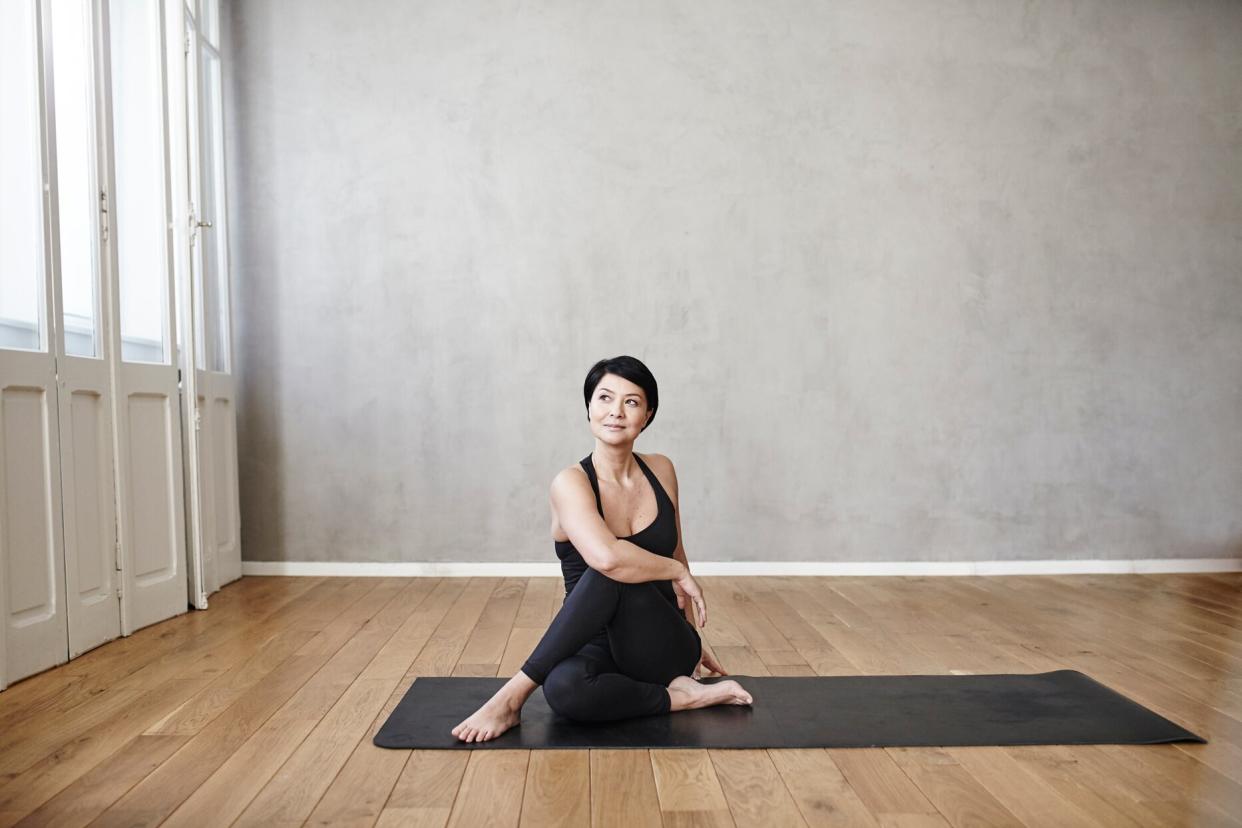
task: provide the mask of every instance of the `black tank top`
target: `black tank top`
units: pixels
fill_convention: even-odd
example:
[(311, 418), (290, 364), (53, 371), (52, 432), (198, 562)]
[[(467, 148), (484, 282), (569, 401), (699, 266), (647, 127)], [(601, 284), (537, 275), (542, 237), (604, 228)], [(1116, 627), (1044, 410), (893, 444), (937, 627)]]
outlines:
[[(637, 453), (634, 457), (655, 491), (658, 513), (653, 523), (636, 533), (620, 539), (633, 543), (652, 553), (672, 558), (678, 544), (674, 505), (656, 476)], [(556, 554), (560, 560), (565, 583), (565, 591), (567, 597), (588, 565), (570, 541), (554, 541)], [(594, 492), (599, 513), (603, 517), (602, 501), (592, 455), (588, 455), (579, 462), (587, 474)], [(660, 591), (676, 606), (676, 596), (669, 580), (655, 582)]]

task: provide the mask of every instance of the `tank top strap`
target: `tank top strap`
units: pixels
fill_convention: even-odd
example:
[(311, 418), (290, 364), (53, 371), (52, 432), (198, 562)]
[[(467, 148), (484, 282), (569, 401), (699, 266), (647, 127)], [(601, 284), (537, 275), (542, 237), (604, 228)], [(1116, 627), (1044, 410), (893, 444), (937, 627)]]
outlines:
[(646, 476), (650, 482), (655, 493), (658, 501), (662, 498), (671, 505), (671, 499), (656, 475), (636, 452), (634, 456)]
[(658, 481), (654, 474), (649, 467), (635, 451), (634, 457), (644, 474), (651, 484), (654, 491), (659, 492), (661, 488)]
[(589, 478), (595, 497), (599, 513), (602, 519), (605, 516), (602, 508), (602, 502), (596, 474), (590, 454), (579, 462)]

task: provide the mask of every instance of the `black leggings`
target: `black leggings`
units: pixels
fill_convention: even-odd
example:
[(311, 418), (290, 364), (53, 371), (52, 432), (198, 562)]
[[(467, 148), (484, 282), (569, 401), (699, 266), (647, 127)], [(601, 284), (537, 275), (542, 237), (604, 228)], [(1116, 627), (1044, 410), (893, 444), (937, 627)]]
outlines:
[[(537, 646), (520, 670), (544, 689), (545, 701), (558, 714), (575, 721), (608, 721), (669, 712), (670, 703), (667, 686), (675, 677), (690, 674), (701, 658), (701, 637), (677, 607), (663, 595), (655, 582), (622, 583), (589, 567), (580, 577)], [(607, 641), (596, 635), (602, 627), (606, 629)]]

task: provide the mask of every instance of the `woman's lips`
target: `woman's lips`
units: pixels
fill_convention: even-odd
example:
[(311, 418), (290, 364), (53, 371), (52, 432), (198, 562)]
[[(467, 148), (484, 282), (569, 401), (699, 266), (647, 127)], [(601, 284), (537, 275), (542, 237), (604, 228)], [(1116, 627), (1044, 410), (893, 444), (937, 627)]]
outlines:
[(606, 424), (605, 427), (614, 430), (622, 430), (624, 426)]

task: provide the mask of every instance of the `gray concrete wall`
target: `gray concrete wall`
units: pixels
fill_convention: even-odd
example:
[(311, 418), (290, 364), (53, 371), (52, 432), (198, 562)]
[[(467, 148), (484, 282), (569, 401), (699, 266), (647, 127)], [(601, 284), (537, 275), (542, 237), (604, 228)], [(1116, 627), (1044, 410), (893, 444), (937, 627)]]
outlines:
[(236, 328), (243, 553), (251, 561), (550, 561), (548, 482), (593, 448), (579, 389), (594, 360), (628, 352), (645, 360), (659, 379), (663, 407), (636, 449), (670, 455), (681, 477), (684, 539), (691, 560), (819, 561), (1242, 557), (1242, 3), (1173, 0), (744, 2), (397, 2), (393, 0), (235, 0), (225, 11), (226, 108)]

